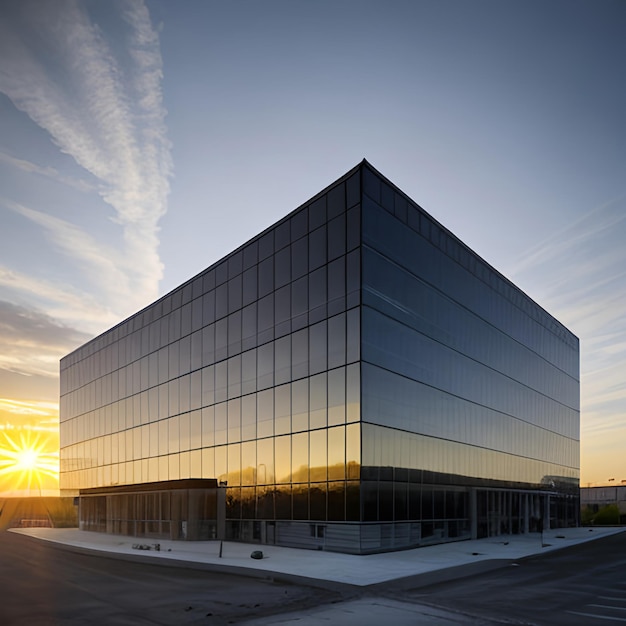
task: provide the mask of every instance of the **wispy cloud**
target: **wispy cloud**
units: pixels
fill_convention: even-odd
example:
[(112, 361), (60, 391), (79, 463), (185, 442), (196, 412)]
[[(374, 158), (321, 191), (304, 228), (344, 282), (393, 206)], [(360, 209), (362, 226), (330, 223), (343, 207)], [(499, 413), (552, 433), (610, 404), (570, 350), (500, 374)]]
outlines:
[(38, 419), (38, 423), (49, 424), (53, 424), (58, 423), (58, 403), (53, 402), (31, 401), (22, 401), (4, 398), (0, 398), (0, 410), (13, 415), (20, 416), (36, 416), (39, 418), (48, 418), (47, 420)]
[(26, 160), (15, 157), (0, 150), (0, 163), (31, 174), (35, 174), (55, 181), (63, 184), (82, 192), (92, 192), (97, 190), (96, 186), (84, 180), (79, 179), (63, 174), (53, 167), (47, 166), (41, 166)]
[(37, 303), (32, 306), (33, 310), (45, 308), (48, 316), (60, 324), (71, 323), (93, 333), (102, 330), (103, 325), (111, 325), (119, 320), (119, 315), (100, 303), (96, 294), (87, 294), (76, 289), (62, 280), (56, 283), (47, 279), (41, 279), (0, 266), (0, 287), (3, 287), (5, 292), (21, 295), (20, 301), (26, 300)]
[(122, 260), (118, 260), (119, 255), (116, 250), (76, 225), (46, 213), (32, 209), (16, 202), (0, 197), (0, 203), (38, 225), (46, 231), (54, 245), (63, 253), (75, 261), (79, 261), (81, 269), (89, 274), (92, 283), (97, 284), (101, 299), (107, 302), (115, 302), (117, 298), (132, 299), (132, 289), (129, 275), (133, 270)]
[[(610, 235), (614, 227), (623, 225), (626, 220), (626, 216), (623, 212), (624, 202), (626, 198), (626, 194), (598, 205), (572, 222), (567, 224), (560, 230), (555, 232), (532, 248), (509, 269), (510, 275), (518, 275), (530, 270), (531, 271), (556, 259), (562, 259), (569, 254), (585, 247), (599, 238)], [(585, 267), (575, 266), (577, 270), (585, 271)], [(563, 276), (562, 280), (567, 280), (567, 276)]]
[[(58, 322), (44, 313), (5, 301), (0, 301), (0, 369), (26, 376), (56, 377), (58, 375), (59, 359), (86, 340), (88, 336)], [(0, 408), (5, 408), (0, 401)]]
[(596, 207), (545, 240), (526, 254), (509, 273), (515, 282), (532, 286), (532, 292), (545, 307), (578, 335), (581, 341), (581, 384), (582, 430), (587, 436), (621, 431), (626, 420), (626, 314), (626, 230), (626, 196), (621, 196)]
[(33, 400), (26, 401), (4, 398), (0, 398), (0, 431), (9, 431), (13, 432), (24, 431), (32, 431), (51, 434), (58, 437), (59, 429), (59, 406), (57, 402), (40, 402)]
[[(158, 253), (158, 222), (165, 212), (172, 170), (161, 90), (162, 66), (158, 36), (151, 23), (147, 8), (142, 2), (121, 2), (123, 26), (119, 31), (126, 40), (123, 47), (109, 45), (106, 33), (91, 20), (86, 4), (68, 0), (51, 3), (35, 0), (27, 0), (6, 11), (0, 21), (0, 89), (22, 111), (47, 132), (58, 147), (98, 181), (98, 194), (114, 209), (116, 222), (123, 228), (123, 271), (127, 272), (132, 296), (129, 303), (127, 290), (123, 289), (119, 297), (125, 313), (146, 303), (157, 295), (162, 266)], [(59, 230), (51, 229), (49, 222), (45, 227), (58, 238)]]

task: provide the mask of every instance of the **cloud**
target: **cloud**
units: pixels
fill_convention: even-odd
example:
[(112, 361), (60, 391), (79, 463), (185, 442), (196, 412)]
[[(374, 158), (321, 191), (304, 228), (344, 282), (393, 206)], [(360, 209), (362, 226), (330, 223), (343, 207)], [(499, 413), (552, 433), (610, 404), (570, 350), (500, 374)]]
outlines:
[[(58, 403), (54, 402), (23, 401), (0, 398), (0, 410), (9, 413), (17, 415), (35, 415), (39, 417), (48, 417), (52, 418), (58, 414)], [(54, 423), (58, 420), (56, 418), (48, 420), (50, 423)], [(46, 420), (39, 420), (41, 424)]]
[(158, 36), (151, 24), (148, 10), (142, 2), (122, 2), (118, 28), (115, 32), (116, 37), (122, 36), (124, 45), (109, 45), (106, 33), (91, 20), (85, 3), (63, 0), (51, 3), (40, 0), (26, 0), (6, 11), (0, 22), (0, 90), (8, 96), (16, 107), (47, 132), (62, 152), (72, 157), (78, 165), (98, 180), (98, 194), (114, 209), (116, 222), (122, 227), (124, 244), (123, 265), (129, 276), (131, 301), (125, 288), (118, 299), (130, 310), (143, 306), (158, 295), (158, 283), (162, 276), (162, 265), (158, 253), (158, 221), (165, 214), (172, 170), (161, 91), (162, 67)]
[(0, 431), (16, 431), (20, 430), (49, 433), (53, 436), (58, 436), (59, 430), (59, 407), (58, 402), (36, 401), (26, 401), (4, 398), (0, 398)]
[(615, 434), (622, 428), (626, 418), (626, 382), (623, 375), (626, 367), (626, 248), (623, 243), (626, 239), (626, 196), (621, 196), (608, 202), (600, 204), (529, 251), (509, 273), (517, 284), (532, 284), (532, 291), (546, 308), (581, 338), (581, 430), (585, 436)]
[(40, 303), (40, 307), (32, 306), (33, 311), (45, 307), (48, 316), (61, 324), (71, 323), (89, 332), (88, 336), (96, 332), (100, 332), (105, 328), (119, 321), (119, 316), (99, 303), (96, 295), (81, 292), (70, 285), (37, 278), (0, 266), (0, 287), (4, 287), (5, 291), (26, 296), (20, 300), (34, 301)]
[(70, 176), (63, 174), (53, 167), (47, 166), (43, 167), (29, 161), (12, 156), (4, 152), (0, 151), (0, 163), (5, 164), (25, 172), (45, 177), (73, 188), (82, 192), (92, 192), (97, 190), (96, 186), (84, 180), (74, 178)]
[(78, 266), (83, 271), (87, 270), (91, 280), (97, 285), (104, 300), (110, 302), (122, 296), (127, 300), (132, 298), (132, 290), (128, 276), (131, 269), (118, 261), (118, 255), (117, 251), (104, 244), (81, 228), (64, 220), (27, 207), (7, 199), (0, 197), (0, 202), (10, 209), (28, 219), (46, 230), (54, 244), (66, 255), (80, 262)]
[[(508, 270), (511, 275), (517, 276), (528, 271), (533, 271), (538, 267), (557, 261), (562, 261), (570, 254), (576, 254), (592, 243), (593, 250), (598, 251), (594, 244), (597, 240), (610, 235), (614, 228), (624, 227), (626, 216), (623, 211), (626, 194), (600, 204), (571, 223), (567, 224), (559, 231), (555, 232), (532, 248)], [(576, 269), (587, 273), (590, 269), (576, 265)], [(561, 279), (567, 279), (567, 275), (563, 275)], [(623, 256), (624, 252), (618, 253)]]
[[(5, 301), (0, 301), (0, 369), (25, 376), (58, 377), (59, 359), (89, 338), (89, 336), (70, 327), (63, 325), (44, 313)], [(0, 408), (6, 409), (0, 401)]]

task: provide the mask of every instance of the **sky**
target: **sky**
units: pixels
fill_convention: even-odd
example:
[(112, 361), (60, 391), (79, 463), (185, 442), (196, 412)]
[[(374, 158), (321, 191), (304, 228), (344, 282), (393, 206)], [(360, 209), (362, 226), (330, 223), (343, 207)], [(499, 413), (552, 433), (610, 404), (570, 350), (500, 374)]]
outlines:
[[(62, 356), (179, 285), (264, 229), (366, 158), (396, 185), (581, 338), (581, 485), (626, 481), (626, 158), (625, 3), (621, 0), (316, 0), (219, 1), (215, 0), (0, 0), (0, 493), (55, 492), (55, 477), (48, 467), (58, 453), (58, 367)], [(43, 462), (39, 471), (22, 458), (24, 449)]]

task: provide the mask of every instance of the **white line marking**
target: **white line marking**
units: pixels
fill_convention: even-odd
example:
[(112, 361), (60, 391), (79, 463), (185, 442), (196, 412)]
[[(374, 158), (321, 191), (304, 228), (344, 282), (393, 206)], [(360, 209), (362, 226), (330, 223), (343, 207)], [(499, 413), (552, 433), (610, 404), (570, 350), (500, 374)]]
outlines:
[(619, 607), (607, 605), (597, 604), (588, 604), (587, 606), (595, 607), (600, 608), (606, 608), (614, 610), (622, 611), (626, 611), (626, 607)]
[(594, 614), (581, 612), (571, 611), (567, 611), (567, 613), (588, 617), (591, 617), (599, 619), (609, 620), (622, 622), (626, 622), (626, 618), (615, 617), (611, 617), (603, 615)]

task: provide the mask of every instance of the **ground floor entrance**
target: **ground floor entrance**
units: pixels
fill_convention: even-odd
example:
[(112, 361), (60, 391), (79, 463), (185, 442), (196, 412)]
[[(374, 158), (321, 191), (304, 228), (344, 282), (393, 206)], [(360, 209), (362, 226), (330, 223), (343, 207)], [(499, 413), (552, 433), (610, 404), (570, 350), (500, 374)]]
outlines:
[[(420, 507), (406, 506), (406, 486), (387, 490), (391, 496), (390, 519), (384, 519), (379, 506), (376, 517), (370, 515), (365, 495), (361, 500), (361, 520), (306, 519), (280, 518), (275, 507), (268, 513), (267, 508), (237, 506), (239, 487), (234, 489), (210, 479), (184, 480), (81, 490), (79, 500), (80, 529), (146, 538), (197, 541), (218, 539), (362, 554), (390, 551), (461, 540), (540, 532), (553, 528), (573, 527), (579, 524), (579, 501), (577, 495), (548, 491), (466, 487), (443, 488), (423, 487), (419, 490), (420, 499), (408, 499), (409, 505), (416, 501)], [(369, 492), (369, 484), (363, 488), (366, 496)]]
[(579, 501), (577, 496), (558, 493), (512, 490), (484, 489), (475, 489), (470, 493), (472, 528), (472, 539), (520, 533), (539, 532), (553, 528), (573, 527), (579, 525)]
[(79, 527), (84, 530), (156, 539), (189, 540), (205, 540), (216, 539), (223, 530), (223, 490), (218, 489), (216, 480), (199, 479), (85, 490), (80, 493), (79, 504)]

